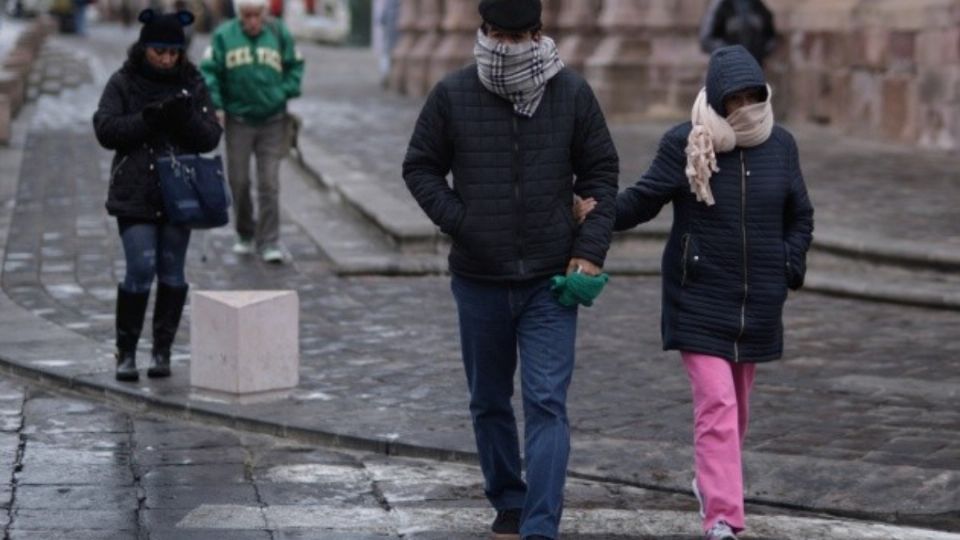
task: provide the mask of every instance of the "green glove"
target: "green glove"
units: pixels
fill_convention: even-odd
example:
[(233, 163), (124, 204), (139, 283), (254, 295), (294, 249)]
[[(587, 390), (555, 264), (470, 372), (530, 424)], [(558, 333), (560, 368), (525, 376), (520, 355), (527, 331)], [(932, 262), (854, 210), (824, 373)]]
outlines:
[(605, 273), (596, 276), (592, 276), (578, 272), (565, 275), (558, 275), (551, 278), (551, 289), (561, 304), (570, 307), (580, 304), (590, 307), (594, 300), (599, 296), (609, 279), (609, 275)]

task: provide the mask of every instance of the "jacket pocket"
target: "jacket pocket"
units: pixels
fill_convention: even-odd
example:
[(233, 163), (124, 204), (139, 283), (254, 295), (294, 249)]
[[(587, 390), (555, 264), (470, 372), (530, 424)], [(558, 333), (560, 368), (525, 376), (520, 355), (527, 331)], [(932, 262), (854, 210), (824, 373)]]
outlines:
[(109, 185), (113, 186), (117, 177), (122, 171), (123, 166), (128, 160), (130, 156), (125, 154), (116, 164), (112, 169), (110, 174)]
[(797, 290), (802, 287), (805, 279), (805, 265), (803, 261), (798, 262), (794, 261), (790, 244), (784, 241), (785, 267), (784, 269), (785, 273), (787, 287), (792, 290)]
[(681, 286), (685, 286), (696, 280), (699, 274), (701, 259), (699, 245), (695, 236), (691, 233), (686, 233), (681, 238), (682, 255), (681, 266)]
[(468, 209), (467, 204), (463, 203), (461, 212), (450, 232), (450, 235), (455, 238), (459, 236), (464, 229), (465, 224), (467, 220), (468, 213)]

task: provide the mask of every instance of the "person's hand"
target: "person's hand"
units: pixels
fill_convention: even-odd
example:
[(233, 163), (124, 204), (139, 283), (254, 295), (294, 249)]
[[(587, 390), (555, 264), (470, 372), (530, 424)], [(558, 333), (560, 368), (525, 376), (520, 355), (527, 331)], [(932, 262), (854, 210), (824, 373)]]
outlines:
[(596, 207), (597, 203), (595, 199), (591, 198), (583, 199), (576, 195), (574, 197), (573, 213), (575, 221), (580, 224), (584, 222), (588, 214)]
[(145, 106), (141, 114), (144, 121), (151, 129), (161, 129), (164, 122), (163, 102), (154, 102)]
[(163, 111), (169, 125), (179, 127), (188, 122), (193, 111), (193, 103), (191, 95), (185, 91), (163, 101)]
[(567, 274), (579, 272), (591, 276), (595, 276), (602, 273), (602, 269), (586, 259), (573, 257), (568, 264), (566, 272)]

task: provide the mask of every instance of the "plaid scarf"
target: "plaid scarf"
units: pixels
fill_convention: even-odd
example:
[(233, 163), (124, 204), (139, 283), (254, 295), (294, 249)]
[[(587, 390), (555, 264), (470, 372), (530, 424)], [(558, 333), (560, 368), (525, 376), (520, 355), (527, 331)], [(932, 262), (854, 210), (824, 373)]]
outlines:
[(555, 42), (546, 36), (538, 40), (516, 44), (502, 42), (492, 39), (479, 31), (474, 53), (478, 68), (479, 78), (486, 89), (512, 103), (517, 114), (528, 118), (533, 117), (544, 95), (547, 82), (565, 66), (560, 59)]

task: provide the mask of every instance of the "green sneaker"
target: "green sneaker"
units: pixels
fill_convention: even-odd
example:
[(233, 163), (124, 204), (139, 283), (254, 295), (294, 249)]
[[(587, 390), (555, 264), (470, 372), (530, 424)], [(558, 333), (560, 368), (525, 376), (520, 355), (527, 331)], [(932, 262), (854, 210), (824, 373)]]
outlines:
[(262, 261), (269, 263), (278, 264), (282, 264), (284, 261), (284, 255), (282, 251), (278, 248), (274, 246), (264, 248), (261, 252), (261, 257)]
[(253, 239), (245, 239), (242, 237), (238, 237), (235, 243), (232, 248), (232, 250), (235, 254), (242, 255), (250, 255), (255, 253), (255, 248)]

